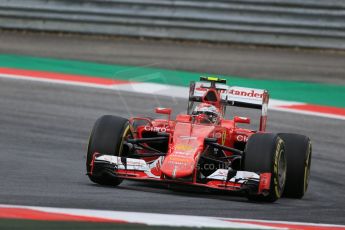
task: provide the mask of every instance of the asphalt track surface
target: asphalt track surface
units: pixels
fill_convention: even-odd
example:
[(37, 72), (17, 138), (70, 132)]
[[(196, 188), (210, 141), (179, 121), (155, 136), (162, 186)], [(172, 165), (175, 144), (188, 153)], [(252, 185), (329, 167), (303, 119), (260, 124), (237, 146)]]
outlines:
[[(273, 132), (291, 132), (304, 134), (310, 137), (313, 143), (313, 153), (310, 186), (306, 196), (301, 200), (287, 199), (283, 198), (272, 204), (254, 203), (248, 202), (245, 198), (214, 194), (174, 191), (152, 184), (126, 181), (117, 188), (99, 186), (90, 182), (85, 174), (85, 156), (88, 137), (93, 124), (98, 117), (105, 114), (114, 114), (127, 117), (131, 114), (152, 114), (152, 109), (156, 106), (172, 106), (176, 113), (184, 111), (187, 101), (180, 99), (128, 93), (74, 86), (59, 85), (18, 80), (0, 79), (0, 173), (1, 177), (0, 190), (0, 204), (11, 204), (79, 208), (182, 214), (245, 218), (345, 224), (344, 168), (345, 162), (345, 144), (344, 121), (339, 120), (271, 111), (269, 117), (269, 130)], [(23, 50), (27, 55), (29, 50)], [(7, 48), (8, 52), (13, 48)], [(253, 115), (251, 110), (248, 114)]]
[[(154, 106), (172, 105), (176, 112), (182, 112), (185, 108), (186, 101), (177, 99), (150, 96), (96, 89), (14, 80), (0, 79), (0, 138), (1, 155), (0, 172), (1, 178), (0, 203), (44, 206), (117, 210), (200, 215), (230, 217), (271, 219), (297, 221), (340, 223), (344, 224), (344, 166), (345, 162), (344, 151), (344, 121), (278, 112), (271, 112), (269, 130), (276, 132), (293, 132), (307, 134), (313, 141), (313, 153), (311, 181), (308, 193), (303, 200), (282, 199), (273, 204), (250, 203), (244, 198), (215, 194), (204, 194), (172, 191), (158, 186), (135, 182), (125, 182), (118, 188), (100, 186), (91, 183), (85, 175), (85, 154), (89, 133), (96, 118), (104, 114), (115, 114), (127, 117), (129, 113), (136, 114), (149, 114)], [(126, 106), (131, 107), (130, 111), (126, 111)]]

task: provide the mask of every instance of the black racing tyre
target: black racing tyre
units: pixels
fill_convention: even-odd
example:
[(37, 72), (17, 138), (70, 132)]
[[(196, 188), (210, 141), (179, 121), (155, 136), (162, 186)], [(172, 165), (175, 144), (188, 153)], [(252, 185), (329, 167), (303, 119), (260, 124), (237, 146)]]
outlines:
[(102, 170), (95, 175), (90, 175), (91, 169), (91, 164), (93, 156), (95, 152), (102, 154), (118, 156), (122, 151), (124, 138), (131, 134), (129, 123), (127, 119), (121, 117), (106, 115), (99, 118), (96, 122), (91, 133), (88, 146), (87, 155), (86, 166), (87, 174), (91, 181), (103, 185), (110, 185), (115, 186), (120, 184), (124, 179), (118, 178), (105, 170)]
[(283, 140), (276, 134), (268, 133), (258, 133), (252, 135), (249, 139), (246, 145), (244, 152), (244, 170), (259, 173), (263, 173), (267, 172), (271, 173), (271, 179), (270, 188), (267, 194), (263, 195), (263, 194), (258, 195), (256, 194), (248, 194), (248, 200), (258, 201), (273, 202), (282, 196), (284, 190), (286, 175), (287, 163), (285, 155), (284, 144)]
[(307, 190), (309, 182), (310, 169), (311, 165), (312, 145), (310, 139), (304, 135), (284, 133), (280, 133), (279, 135), (284, 141), (287, 160), (287, 175), (285, 188), (283, 196), (290, 198), (302, 198)]

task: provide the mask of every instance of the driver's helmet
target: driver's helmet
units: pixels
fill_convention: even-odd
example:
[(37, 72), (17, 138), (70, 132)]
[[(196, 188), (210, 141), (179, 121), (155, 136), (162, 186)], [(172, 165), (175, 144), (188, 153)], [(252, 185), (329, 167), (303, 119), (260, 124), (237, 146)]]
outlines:
[(221, 115), (219, 109), (213, 105), (205, 103), (201, 103), (197, 106), (196, 106), (192, 114), (194, 115), (198, 115), (203, 114), (208, 122), (215, 123), (213, 124), (218, 123), (219, 120)]

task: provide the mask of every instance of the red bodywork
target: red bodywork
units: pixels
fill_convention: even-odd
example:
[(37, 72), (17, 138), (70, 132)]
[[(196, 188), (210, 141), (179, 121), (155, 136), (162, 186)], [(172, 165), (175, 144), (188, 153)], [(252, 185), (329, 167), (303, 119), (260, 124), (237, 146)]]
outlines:
[[(132, 126), (132, 132), (133, 138), (142, 138), (155, 136), (159, 133), (169, 134), (168, 142), (166, 144), (166, 156), (154, 157), (143, 157), (150, 170), (136, 170), (132, 168), (117, 168), (114, 173), (118, 176), (126, 179), (143, 180), (148, 180), (189, 185), (199, 186), (221, 190), (235, 191), (243, 189), (243, 184), (236, 181), (208, 179), (200, 180), (198, 170), (198, 164), (201, 156), (207, 147), (205, 144), (205, 138), (216, 138), (219, 144), (225, 146), (238, 148), (238, 146), (244, 148), (245, 144), (250, 136), (256, 132), (252, 130), (238, 127), (236, 123), (250, 123), (250, 119), (243, 117), (234, 117), (234, 119), (228, 120), (221, 117), (218, 123), (203, 123), (191, 114), (178, 114), (175, 120), (171, 120), (171, 109), (167, 108), (157, 108), (156, 113), (167, 115), (167, 119), (150, 119), (137, 117), (129, 119)], [(204, 94), (199, 102), (210, 103), (216, 106), (220, 111), (224, 111), (224, 105), (221, 101), (221, 91), (214, 89), (206, 89), (202, 88)], [(270, 189), (270, 173), (261, 173), (257, 189), (258, 194)], [(265, 131), (266, 121), (266, 112), (263, 110), (260, 121), (259, 133)], [(207, 95), (210, 91), (216, 95), (216, 100), (208, 102)], [(268, 104), (268, 95), (266, 91), (262, 94), (263, 106)], [(230, 151), (224, 151), (225, 156), (230, 156), (234, 154)], [(134, 123), (140, 121), (144, 121), (142, 125), (134, 125)], [(138, 154), (142, 153), (139, 150)]]
[[(191, 115), (178, 115), (175, 121), (164, 120), (160, 119), (154, 120), (148, 125), (138, 127), (137, 132), (138, 138), (146, 137), (145, 132), (157, 131), (159, 132), (164, 131), (171, 134), (172, 138), (170, 138), (169, 144), (168, 153), (162, 165), (161, 170), (164, 174), (172, 178), (179, 178), (188, 176), (192, 174), (198, 161), (200, 155), (204, 149), (204, 142), (205, 138), (218, 138), (218, 143), (226, 146), (233, 147), (235, 142), (240, 142), (245, 143), (250, 135), (255, 133), (251, 130), (236, 127), (234, 120), (221, 120), (220, 125), (191, 123)], [(173, 172), (175, 165), (177, 170), (176, 171), (175, 176), (173, 176)], [(227, 156), (229, 156), (233, 153), (226, 151)], [(152, 161), (152, 158), (145, 160)], [(136, 118), (131, 119), (135, 120)]]

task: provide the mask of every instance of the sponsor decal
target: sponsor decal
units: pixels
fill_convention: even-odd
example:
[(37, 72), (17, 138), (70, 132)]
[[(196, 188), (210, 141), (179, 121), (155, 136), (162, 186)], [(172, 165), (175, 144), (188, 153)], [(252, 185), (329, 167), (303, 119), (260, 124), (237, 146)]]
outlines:
[(201, 86), (195, 89), (195, 90), (200, 91), (207, 91), (207, 88), (203, 88), (203, 85), (201, 85)]
[(237, 135), (236, 138), (237, 141), (242, 142), (247, 142), (248, 140), (248, 136), (244, 135)]
[(184, 156), (188, 156), (191, 154), (189, 152), (181, 151), (174, 151), (174, 155), (180, 155)]
[(171, 157), (167, 158), (168, 160), (165, 164), (168, 166), (177, 167), (181, 170), (188, 170), (194, 168), (194, 161), (192, 159), (185, 157), (181, 156), (177, 156), (173, 155), (175, 156), (169, 156)]
[(162, 127), (158, 127), (146, 125), (144, 128), (145, 131), (157, 132), (161, 132), (164, 133), (169, 131), (169, 127), (167, 126)]
[(192, 161), (190, 158), (183, 156), (176, 156), (174, 155), (169, 157), (169, 161), (174, 162), (179, 162), (183, 163), (181, 162), (186, 162), (188, 163)]
[[(230, 179), (230, 182), (243, 183), (248, 180), (256, 180), (256, 181), (260, 179), (260, 176), (257, 174), (253, 172), (245, 171), (237, 171), (236, 175)], [(223, 181), (227, 179), (228, 171), (227, 169), (219, 169), (206, 178), (210, 179), (219, 180), (223, 180)]]
[(226, 140), (227, 135), (226, 130), (221, 130), (223, 131), (218, 131), (214, 133), (213, 137), (219, 139), (221, 139), (221, 144), (224, 145)]
[(175, 150), (180, 151), (188, 151), (193, 150), (193, 146), (184, 144), (178, 144), (175, 146)]
[(222, 137), (222, 132), (216, 132), (214, 136), (214, 138), (217, 138), (218, 139)]
[(187, 167), (191, 168), (189, 167), (194, 167), (188, 162), (173, 161), (169, 161), (168, 163), (167, 161), (167, 165), (171, 165), (175, 167), (175, 166), (179, 165), (178, 166), (184, 167), (188, 168)]
[(141, 159), (127, 158), (126, 161), (126, 167), (122, 162), (120, 157), (109, 155), (102, 155), (98, 157), (97, 156), (95, 160), (104, 161), (106, 161), (114, 165), (119, 169), (136, 170), (141, 171), (145, 171), (149, 170), (148, 166), (145, 161)]
[(247, 91), (243, 91), (234, 89), (230, 89), (229, 91), (229, 95), (230, 94), (238, 96), (242, 96), (256, 98), (263, 98), (263, 93), (259, 93), (254, 90)]
[(186, 140), (196, 140), (197, 138), (198, 137), (188, 136), (180, 136), (181, 139)]
[(224, 169), (218, 169), (218, 170), (206, 178), (212, 179), (216, 179), (225, 180), (228, 173), (228, 170)]

